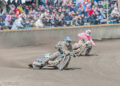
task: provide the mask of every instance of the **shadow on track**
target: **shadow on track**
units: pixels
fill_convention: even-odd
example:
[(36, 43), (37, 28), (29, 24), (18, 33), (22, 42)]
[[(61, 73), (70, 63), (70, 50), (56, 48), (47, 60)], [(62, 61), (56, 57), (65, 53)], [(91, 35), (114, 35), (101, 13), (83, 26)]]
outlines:
[(88, 55), (87, 56), (85, 55), (81, 55), (77, 57), (83, 57), (81, 56), (88, 57), (99, 56), (98, 54), (92, 54)]
[(63, 70), (81, 70), (83, 68), (79, 68), (75, 67), (73, 68), (67, 68)]
[[(53, 68), (49, 68), (51, 67), (47, 68), (49, 67), (46, 68), (38, 69), (27, 68), (29, 69), (36, 70), (58, 70), (60, 69)], [(83, 68), (79, 68), (76, 67), (72, 68), (67, 68), (61, 71), (65, 71), (76, 70), (81, 70)]]

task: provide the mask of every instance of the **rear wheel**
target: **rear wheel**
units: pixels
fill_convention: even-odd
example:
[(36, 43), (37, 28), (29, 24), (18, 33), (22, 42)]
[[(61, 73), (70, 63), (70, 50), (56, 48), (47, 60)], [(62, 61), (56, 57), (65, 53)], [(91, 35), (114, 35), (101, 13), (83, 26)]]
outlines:
[(87, 48), (85, 54), (85, 56), (88, 56), (92, 48), (90, 47), (91, 48)]

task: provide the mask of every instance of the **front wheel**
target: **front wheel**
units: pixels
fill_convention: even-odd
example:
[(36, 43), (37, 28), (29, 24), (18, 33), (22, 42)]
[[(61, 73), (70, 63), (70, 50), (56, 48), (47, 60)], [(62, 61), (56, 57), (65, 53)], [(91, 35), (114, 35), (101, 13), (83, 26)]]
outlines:
[(71, 57), (69, 56), (64, 56), (64, 57), (60, 63), (59, 68), (59, 70), (62, 70), (68, 67), (69, 63), (71, 59)]
[(88, 48), (87, 48), (85, 52), (85, 56), (88, 56), (92, 48), (92, 47)]
[(42, 69), (43, 67), (44, 66), (34, 65), (33, 64), (33, 69)]
[(28, 66), (29, 68), (38, 69), (42, 69), (43, 67), (44, 66), (32, 65), (34, 64), (29, 64)]

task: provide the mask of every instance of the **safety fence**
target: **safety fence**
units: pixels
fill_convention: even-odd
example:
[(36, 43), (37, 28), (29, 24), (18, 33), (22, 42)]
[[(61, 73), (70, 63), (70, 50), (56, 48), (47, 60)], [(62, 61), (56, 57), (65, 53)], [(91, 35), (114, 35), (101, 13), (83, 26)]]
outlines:
[(0, 48), (3, 47), (13, 47), (30, 46), (34, 46), (44, 44), (51, 43), (55, 43), (60, 40), (63, 40), (65, 36), (69, 36), (74, 40), (72, 41), (77, 41), (78, 39), (77, 34), (82, 32), (86, 30), (87, 29), (93, 30), (92, 31), (92, 35), (93, 39), (98, 40), (113, 38), (120, 38), (120, 24), (116, 24), (114, 25), (95, 25), (87, 26), (71, 27), (64, 27), (48, 28), (42, 28), (36, 29), (38, 28), (29, 29), (13, 30), (6, 30), (0, 31)]

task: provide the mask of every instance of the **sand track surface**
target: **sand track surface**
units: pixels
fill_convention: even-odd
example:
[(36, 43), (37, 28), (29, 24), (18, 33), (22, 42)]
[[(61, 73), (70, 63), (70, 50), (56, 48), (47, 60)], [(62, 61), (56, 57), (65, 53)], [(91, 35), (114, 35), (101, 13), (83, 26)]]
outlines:
[(26, 66), (30, 63), (37, 58), (44, 55), (46, 53), (55, 51), (54, 47), (54, 43), (50, 43), (49, 45), (33, 46), (24, 47), (12, 48), (1, 48), (0, 51), (0, 86), (120, 86), (120, 41), (118, 38), (117, 40), (97, 41), (96, 44), (97, 46), (93, 48), (92, 53), (91, 51), (91, 56), (81, 56), (76, 58), (72, 58), (69, 66), (68, 69), (63, 71), (55, 70), (51, 68), (45, 68), (41, 70), (36, 70), (30, 69)]

